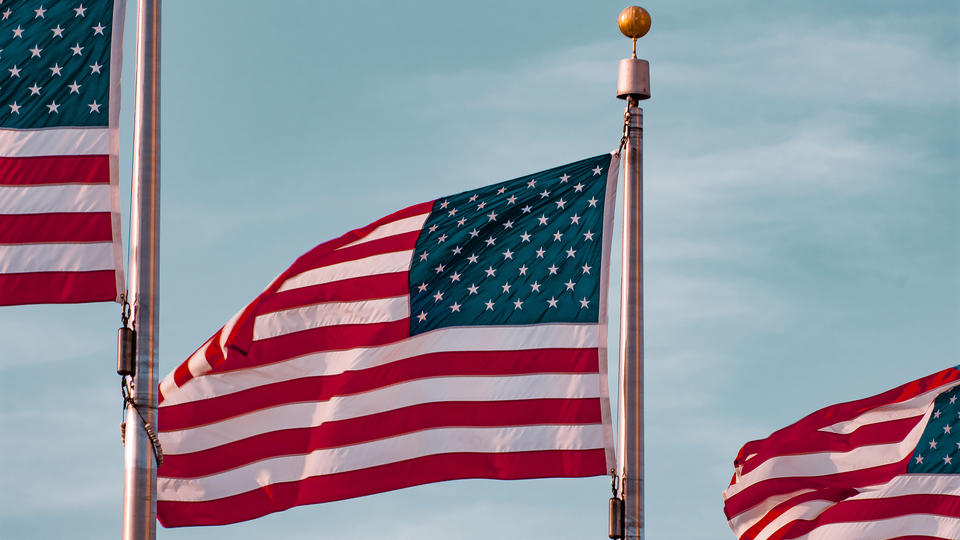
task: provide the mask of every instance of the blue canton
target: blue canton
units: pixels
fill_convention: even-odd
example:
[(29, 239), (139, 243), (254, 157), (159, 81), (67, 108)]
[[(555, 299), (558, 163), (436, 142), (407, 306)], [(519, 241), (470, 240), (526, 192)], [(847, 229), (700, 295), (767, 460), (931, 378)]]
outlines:
[(418, 239), (409, 275), (411, 296), (411, 336), (441, 327), (476, 325), (525, 325), (541, 323), (597, 323), (599, 316), (601, 266), (604, 202), (611, 156), (606, 154), (560, 167), (437, 200)]
[(907, 473), (939, 474), (960, 474), (960, 386), (955, 388), (941, 394), (936, 399), (927, 425), (913, 454), (908, 469)]
[(113, 2), (100, 0), (77, 1), (63, 0), (0, 0), (0, 128), (87, 127), (109, 125), (110, 58), (113, 16)]

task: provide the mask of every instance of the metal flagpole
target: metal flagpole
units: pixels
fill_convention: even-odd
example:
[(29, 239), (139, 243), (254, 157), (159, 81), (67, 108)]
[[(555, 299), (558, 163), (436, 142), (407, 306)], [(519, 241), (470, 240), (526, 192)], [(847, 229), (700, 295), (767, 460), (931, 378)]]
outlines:
[(160, 0), (137, 0), (137, 45), (134, 144), (131, 215), (129, 298), (132, 309), (132, 327), (136, 332), (135, 349), (135, 371), (126, 406), (123, 517), (123, 540), (153, 540), (156, 535), (156, 494), (157, 462), (161, 459), (155, 433), (158, 397), (158, 347), (159, 221), (160, 186), (159, 166), (160, 60)]
[[(648, 61), (636, 58), (636, 40), (648, 32), (651, 21), (649, 14), (642, 7), (630, 6), (622, 11), (619, 18), (619, 27), (622, 33), (633, 40), (633, 57), (620, 60), (617, 97), (627, 100), (624, 125), (625, 160), (624, 165), (623, 227), (620, 344), (620, 399), (618, 472), (620, 479), (620, 501), (613, 500), (618, 508), (611, 513), (610, 536), (614, 538), (642, 539), (644, 535), (643, 488), (644, 470), (643, 376), (643, 237), (642, 228), (642, 110), (638, 106), (639, 100), (650, 99)], [(613, 522), (618, 517), (620, 524)]]

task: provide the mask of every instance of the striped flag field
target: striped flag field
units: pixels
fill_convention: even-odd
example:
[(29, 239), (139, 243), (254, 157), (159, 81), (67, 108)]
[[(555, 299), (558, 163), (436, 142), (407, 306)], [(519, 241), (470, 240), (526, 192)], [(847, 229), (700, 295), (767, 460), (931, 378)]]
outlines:
[(160, 384), (159, 434), (166, 457), (158, 473), (158, 517), (165, 527), (235, 523), (295, 506), (350, 498), (432, 482), (468, 478), (515, 479), (545, 477), (577, 477), (607, 474), (613, 462), (606, 360), (606, 311), (611, 233), (619, 161), (609, 154), (407, 208), (321, 245), (302, 256)]

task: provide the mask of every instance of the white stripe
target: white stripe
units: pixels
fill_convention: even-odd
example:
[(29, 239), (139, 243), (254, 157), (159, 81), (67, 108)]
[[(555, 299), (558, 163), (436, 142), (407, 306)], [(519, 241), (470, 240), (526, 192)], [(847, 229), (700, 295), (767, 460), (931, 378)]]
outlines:
[(43, 244), (0, 245), (0, 273), (54, 272), (113, 270), (114, 262), (112, 241), (101, 243)]
[(64, 212), (111, 212), (111, 194), (112, 186), (108, 184), (62, 184), (56, 185), (0, 186), (0, 214), (26, 214)]
[(351, 324), (368, 324), (398, 321), (409, 317), (409, 300), (407, 295), (396, 297), (372, 300), (345, 302), (332, 302), (310, 305), (256, 316), (253, 329), (254, 341), (321, 327)]
[(866, 488), (860, 488), (860, 493), (850, 499), (866, 499), (892, 497), (907, 495), (926, 494), (932, 494), (960, 496), (960, 475), (954, 474), (903, 474), (895, 477), (886, 483)]
[(769, 459), (755, 469), (740, 477), (735, 484), (728, 487), (722, 494), (725, 500), (748, 488), (756, 482), (772, 478), (793, 477), (805, 477), (834, 474), (894, 463), (902, 460), (912, 453), (922, 435), (930, 410), (906, 436), (903, 440), (896, 443), (859, 447), (847, 452), (825, 452), (797, 455), (780, 456)]
[(960, 519), (949, 517), (925, 514), (912, 514), (894, 518), (861, 522), (836, 523), (824, 525), (816, 528), (808, 534), (797, 539), (811, 540), (864, 539), (872, 539), (891, 538), (905, 536), (930, 536), (948, 539), (955, 539), (960, 538)]
[(599, 386), (597, 374), (538, 374), (536, 375), (435, 377), (404, 382), (358, 394), (337, 396), (325, 401), (286, 404), (253, 412), (210, 424), (177, 431), (161, 432), (160, 439), (166, 454), (180, 454), (203, 450), (266, 432), (319, 426), (323, 423), (374, 414), (420, 404), (450, 401), (496, 401), (534, 399), (598, 398)]
[(769, 497), (761, 503), (755, 506), (738, 514), (729, 520), (729, 525), (738, 538), (757, 522), (765, 516), (768, 511), (780, 504), (795, 497), (814, 491), (813, 489), (803, 489), (789, 493)]
[(432, 429), (350, 446), (317, 450), (308, 454), (272, 458), (220, 473), (195, 479), (158, 478), (158, 499), (168, 501), (205, 501), (234, 495), (276, 483), (296, 481), (311, 477), (352, 471), (430, 455), (459, 452), (497, 453), (554, 450), (575, 450), (603, 448), (603, 425), (539, 425), (533, 426), (482, 428), (467, 428), (457, 427)]
[(952, 387), (958, 385), (960, 381), (956, 381), (936, 388), (905, 401), (877, 407), (866, 412), (849, 421), (839, 422), (830, 426), (822, 427), (820, 431), (844, 434), (849, 434), (864, 425), (908, 418), (921, 415), (937, 396)]
[[(311, 376), (335, 375), (350, 370), (361, 370), (424, 354), (461, 351), (501, 351), (552, 348), (596, 348), (600, 339), (597, 324), (566, 324), (561, 323), (524, 326), (480, 327), (449, 327), (414, 336), (403, 341), (383, 346), (315, 353), (264, 366), (221, 373), (209, 374), (191, 379), (175, 392), (164, 393), (163, 407), (225, 395), (263, 385)], [(197, 374), (191, 367), (191, 373)]]
[(388, 237), (420, 230), (431, 213), (426, 213), (420, 215), (412, 216), (379, 226), (362, 238), (351, 243), (337, 249), (342, 249), (369, 242), (375, 240)]
[(106, 127), (101, 128), (69, 128), (26, 130), (0, 129), (0, 157), (23, 157), (31, 156), (110, 154), (110, 129)]
[(821, 499), (808, 501), (795, 505), (772, 521), (758, 533), (756, 540), (766, 540), (773, 534), (783, 527), (798, 519), (803, 519), (807, 520), (814, 519), (827, 509), (833, 506), (835, 502)]
[(381, 254), (322, 267), (303, 272), (286, 280), (277, 292), (353, 278), (397, 272), (409, 270), (413, 250), (401, 251)]

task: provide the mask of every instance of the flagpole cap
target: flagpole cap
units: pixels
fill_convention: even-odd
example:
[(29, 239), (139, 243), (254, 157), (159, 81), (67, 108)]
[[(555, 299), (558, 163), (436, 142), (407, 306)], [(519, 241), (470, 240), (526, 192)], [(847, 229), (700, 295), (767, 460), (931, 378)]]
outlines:
[(637, 6), (629, 6), (620, 12), (618, 23), (619, 29), (625, 36), (634, 40), (642, 37), (647, 34), (651, 26), (651, 19), (650, 15), (644, 8)]

